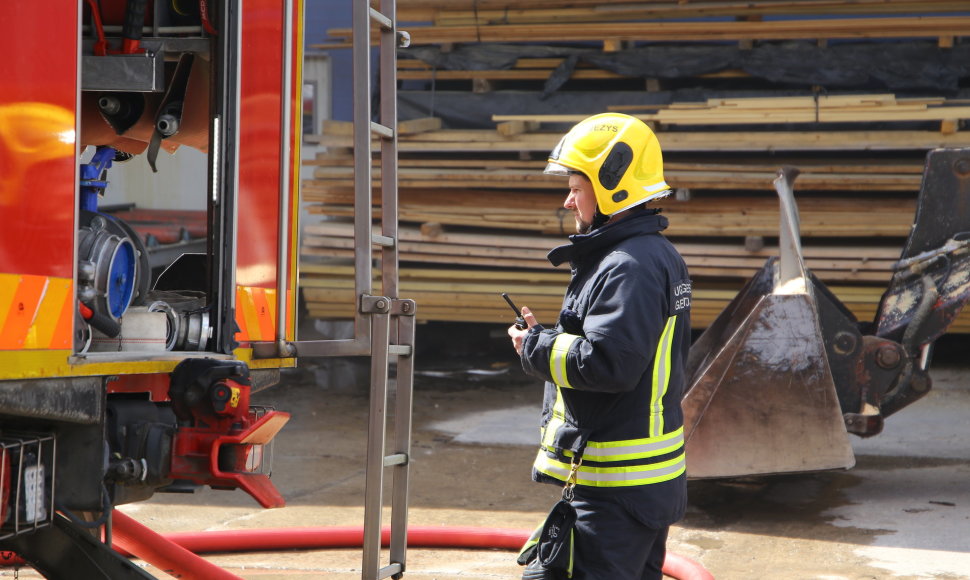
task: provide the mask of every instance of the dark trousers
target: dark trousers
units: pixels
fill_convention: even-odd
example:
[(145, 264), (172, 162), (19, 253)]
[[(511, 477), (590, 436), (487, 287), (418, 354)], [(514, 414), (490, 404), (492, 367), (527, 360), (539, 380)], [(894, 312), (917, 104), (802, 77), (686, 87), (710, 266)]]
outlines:
[(577, 512), (574, 570), (572, 580), (659, 580), (663, 578), (662, 568), (666, 551), (666, 543), (669, 527), (657, 529), (646, 526), (628, 509), (612, 498), (577, 493), (572, 503)]

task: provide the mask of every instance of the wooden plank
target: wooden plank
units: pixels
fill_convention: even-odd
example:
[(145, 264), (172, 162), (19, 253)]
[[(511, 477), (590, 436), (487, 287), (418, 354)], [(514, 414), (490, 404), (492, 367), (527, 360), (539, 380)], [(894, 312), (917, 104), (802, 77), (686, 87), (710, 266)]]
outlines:
[(540, 123), (536, 121), (509, 121), (511, 122), (499, 123), (496, 128), (496, 129), (499, 134), (506, 137), (518, 135), (529, 132), (537, 131), (540, 127)]
[[(803, 173), (878, 174), (923, 175), (923, 155), (901, 158), (865, 157), (854, 159), (843, 156), (823, 157), (787, 156), (772, 154), (768, 156), (747, 156), (730, 160), (700, 156), (695, 157), (682, 155), (665, 159), (664, 166), (665, 171), (759, 172), (772, 173), (782, 166), (797, 166)], [(545, 157), (532, 160), (524, 160), (510, 156), (487, 158), (477, 156), (456, 158), (431, 156), (422, 153), (419, 157), (401, 156), (398, 160), (399, 167), (432, 168), (503, 169), (521, 169), (536, 170), (544, 167)], [(340, 151), (339, 155), (329, 151), (317, 153), (314, 159), (304, 160), (302, 164), (332, 167), (353, 167), (353, 157)]]
[(442, 130), (442, 119), (434, 117), (426, 117), (401, 121), (398, 124), (398, 132), (399, 136), (404, 135), (412, 135), (434, 131)]
[[(402, 121), (398, 122), (398, 131), (399, 135), (413, 135), (431, 131), (437, 131), (442, 129), (442, 122), (440, 118), (427, 117)], [(325, 120), (322, 123), (322, 134), (330, 136), (348, 137), (353, 138), (353, 133), (354, 123), (347, 121)]]
[(484, 6), (464, 7), (445, 2), (438, 2), (434, 8), (415, 9), (410, 1), (399, 9), (399, 16), (404, 13), (409, 21), (433, 21), (436, 26), (483, 26), (496, 23), (533, 24), (553, 21), (566, 22), (620, 21), (698, 17), (815, 14), (876, 14), (954, 12), (954, 3), (937, 0), (917, 1), (854, 0), (849, 2), (842, 0), (824, 0), (756, 2), (669, 2), (611, 2), (607, 9), (601, 2), (583, 3), (561, 1), (554, 4), (542, 4), (530, 3), (528, 8), (506, 1), (503, 7), (488, 8)]
[[(737, 151), (833, 151), (926, 150), (939, 147), (970, 147), (970, 134), (963, 132), (945, 135), (937, 131), (886, 130), (838, 131), (744, 131), (724, 132), (686, 131), (678, 132), (661, 130), (656, 132), (665, 152)], [(456, 135), (434, 140), (419, 140), (415, 136), (399, 139), (399, 152), (404, 153), (423, 153), (431, 151), (448, 151), (458, 153), (518, 153), (524, 151), (549, 153), (563, 135), (559, 133), (531, 133), (505, 139), (494, 131), (483, 130), (478, 133), (466, 130), (463, 139)], [(500, 120), (536, 120), (558, 122), (577, 122), (587, 117), (583, 115), (544, 116), (540, 119), (532, 115), (504, 115), (494, 117)], [(326, 135), (306, 137), (308, 141), (330, 147), (353, 147), (352, 138)]]
[(717, 125), (744, 124), (830, 123), (899, 122), (956, 119), (970, 118), (970, 107), (949, 107), (915, 107), (875, 107), (865, 110), (806, 109), (802, 110), (788, 109), (773, 110), (767, 109), (752, 109), (748, 112), (726, 111), (715, 108), (702, 110), (681, 111), (672, 109), (662, 110), (653, 115), (637, 115), (645, 120), (654, 120), (669, 124)]
[(322, 133), (326, 135), (337, 136), (353, 137), (353, 131), (354, 123), (347, 121), (328, 120), (322, 120)]
[[(646, 122), (660, 122), (668, 124), (696, 124), (704, 125), (873, 122), (902, 122), (928, 120), (962, 119), (970, 117), (970, 106), (948, 105), (944, 98), (921, 99), (898, 103), (893, 95), (843, 95), (814, 98), (809, 96), (718, 99), (709, 99), (704, 107), (694, 103), (673, 103), (666, 107), (658, 107), (654, 113), (635, 113), (636, 117)], [(579, 115), (555, 115), (541, 116), (493, 115), (493, 121), (506, 122), (530, 119), (535, 122), (576, 122), (586, 117)]]
[[(822, 13), (854, 13), (860, 10), (867, 13), (894, 12), (951, 12), (955, 9), (952, 1), (932, 0), (853, 0), (724, 0), (692, 0), (688, 2), (673, 0), (612, 0), (609, 7), (632, 6), (650, 9), (675, 11), (679, 15), (712, 15), (712, 10), (723, 9), (729, 15), (733, 15), (745, 9), (749, 9), (759, 14), (777, 13), (788, 14), (803, 11)], [(412, 10), (429, 12), (490, 10), (505, 11), (522, 10), (522, 3), (511, 0), (406, 0), (397, 10), (402, 11)], [(532, 0), (528, 7), (533, 9), (554, 10), (579, 7), (594, 8), (602, 7), (602, 0)]]
[[(874, 94), (828, 95), (809, 96), (722, 98), (707, 99), (705, 103), (709, 107), (758, 108), (797, 108), (858, 106), (862, 104), (869, 106), (896, 104), (895, 94), (876, 93)], [(941, 98), (928, 100), (933, 103), (944, 102), (945, 98)]]
[[(763, 40), (901, 38), (937, 38), (945, 36), (963, 37), (970, 28), (970, 17), (961, 15), (945, 16), (897, 16), (819, 19), (811, 18), (786, 20), (776, 19), (765, 21), (723, 21), (712, 27), (710, 22), (678, 21), (625, 22), (586, 22), (574, 24), (497, 24), (485, 26), (410, 26), (411, 46), (447, 43), (458, 43), (473, 39), (479, 42), (560, 42), (564, 39), (574, 41), (602, 41), (606, 39), (660, 42), (710, 41), (721, 40)], [(327, 30), (329, 37), (340, 39), (351, 38), (352, 29), (343, 28)]]
[[(563, 191), (567, 184), (561, 176), (546, 175), (541, 172), (544, 163), (532, 162), (532, 168), (526, 169), (493, 167), (488, 170), (480, 168), (445, 168), (400, 166), (398, 172), (398, 183), (400, 188), (425, 189), (447, 189), (467, 187), (529, 189)], [(821, 191), (917, 191), (920, 184), (922, 174), (910, 173), (901, 174), (864, 171), (858, 174), (826, 172), (816, 173), (809, 166), (798, 178), (799, 189)], [(667, 181), (675, 187), (729, 190), (740, 189), (773, 190), (772, 182), (777, 174), (777, 167), (758, 168), (754, 171), (743, 171), (736, 167), (732, 170), (702, 169), (690, 170), (673, 168), (664, 171)], [(316, 182), (308, 188), (319, 190), (326, 187), (352, 187), (354, 174), (352, 166), (319, 166), (312, 172)], [(376, 169), (373, 174), (373, 185), (379, 188), (381, 172)]]

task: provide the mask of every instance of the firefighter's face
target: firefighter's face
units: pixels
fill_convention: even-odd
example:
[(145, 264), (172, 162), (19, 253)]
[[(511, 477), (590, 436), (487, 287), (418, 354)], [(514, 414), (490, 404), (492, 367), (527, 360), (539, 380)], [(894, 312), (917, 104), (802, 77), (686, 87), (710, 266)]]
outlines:
[(573, 212), (576, 225), (576, 231), (581, 234), (588, 233), (591, 229), (596, 209), (596, 199), (592, 184), (585, 176), (578, 174), (570, 174), (569, 179), (569, 193), (563, 205), (564, 208)]

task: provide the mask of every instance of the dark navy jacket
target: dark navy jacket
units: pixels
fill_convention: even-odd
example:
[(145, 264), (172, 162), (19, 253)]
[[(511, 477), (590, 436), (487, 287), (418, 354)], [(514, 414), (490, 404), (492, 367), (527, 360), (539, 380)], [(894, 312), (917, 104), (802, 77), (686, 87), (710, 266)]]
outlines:
[(685, 383), (684, 369), (690, 344), (690, 311), (691, 283), (684, 260), (660, 232), (667, 227), (667, 219), (654, 210), (643, 209), (617, 222), (597, 228), (590, 233), (570, 236), (571, 244), (554, 249), (548, 257), (555, 266), (568, 261), (572, 267), (572, 276), (555, 329), (532, 327), (523, 342), (522, 361), (525, 372), (546, 381), (543, 406), (542, 437), (532, 476), (537, 481), (563, 484), (577, 453), (583, 457), (577, 476), (577, 493), (606, 494), (630, 506), (646, 526), (662, 527), (682, 518), (686, 501), (685, 464), (681, 402)]

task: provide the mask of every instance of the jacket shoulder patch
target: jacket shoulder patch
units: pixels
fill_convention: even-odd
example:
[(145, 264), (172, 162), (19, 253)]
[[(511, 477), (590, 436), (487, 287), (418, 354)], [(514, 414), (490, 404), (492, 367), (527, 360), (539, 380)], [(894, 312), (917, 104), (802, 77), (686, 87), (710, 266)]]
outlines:
[(669, 317), (683, 312), (689, 310), (691, 301), (692, 289), (692, 283), (689, 278), (685, 278), (674, 283), (670, 289), (669, 308)]

